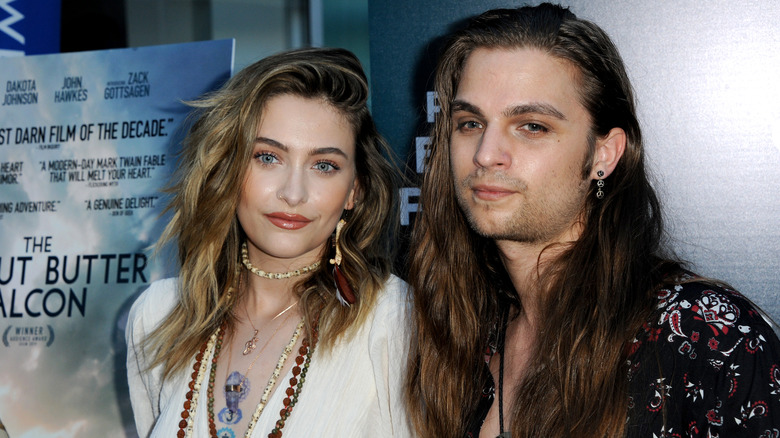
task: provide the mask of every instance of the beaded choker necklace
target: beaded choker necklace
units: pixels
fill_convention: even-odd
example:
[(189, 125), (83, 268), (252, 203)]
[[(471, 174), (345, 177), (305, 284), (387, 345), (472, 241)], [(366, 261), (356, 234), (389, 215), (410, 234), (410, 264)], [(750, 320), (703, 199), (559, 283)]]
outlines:
[(285, 279), (301, 275), (313, 271), (319, 267), (320, 263), (319, 261), (313, 263), (300, 269), (295, 270), (282, 273), (271, 273), (263, 271), (252, 265), (248, 258), (247, 244), (244, 242), (241, 250), (242, 262), (249, 271), (260, 277), (270, 279)]
[[(217, 361), (223, 342), (226, 324), (223, 324), (203, 345), (196, 357), (188, 392), (185, 397), (177, 438), (192, 437), (194, 422), (194, 417), (197, 407), (199, 393), (209, 362), (213, 363), (209, 373), (208, 390), (208, 415), (209, 433), (212, 438), (217, 438), (213, 406), (214, 401), (213, 390), (215, 383)], [(284, 407), (280, 412), (280, 417), (275, 426), (269, 434), (269, 438), (279, 438), (284, 425), (300, 395), (314, 349), (318, 340), (318, 331), (315, 325), (313, 330), (311, 343), (306, 337), (302, 342), (292, 370), (293, 377), (289, 380), (290, 386), (286, 391), (287, 396), (283, 402)], [(260, 401), (249, 423), (245, 438), (249, 438), (266, 405), (272, 389), (276, 382), (286, 360), (296, 343), (304, 324), (303, 319), (298, 325), (290, 341), (284, 350), (264, 391)], [(209, 360), (213, 350), (213, 358)]]

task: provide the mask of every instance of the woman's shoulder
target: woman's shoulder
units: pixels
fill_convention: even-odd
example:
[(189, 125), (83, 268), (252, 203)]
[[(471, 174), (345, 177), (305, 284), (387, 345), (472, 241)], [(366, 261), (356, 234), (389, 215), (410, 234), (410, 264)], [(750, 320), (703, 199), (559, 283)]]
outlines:
[(128, 319), (131, 324), (143, 324), (146, 329), (155, 326), (167, 316), (176, 303), (177, 295), (178, 282), (177, 278), (167, 278), (165, 279), (157, 280), (150, 284), (148, 288), (136, 299), (131, 308)]
[(402, 334), (409, 314), (411, 302), (407, 283), (395, 275), (390, 275), (382, 288), (378, 291), (374, 301), (368, 311), (366, 320), (361, 325), (361, 331), (364, 330), (372, 336), (383, 336), (382, 332), (389, 336), (397, 334)]
[(393, 274), (391, 274), (385, 282), (384, 286), (378, 293), (375, 304), (376, 312), (381, 313), (396, 310), (406, 312), (410, 304), (410, 299), (409, 286), (405, 281)]
[(408, 299), (407, 298), (409, 287), (405, 281), (394, 274), (390, 274), (386, 281), (382, 291), (382, 295), (390, 295), (400, 297), (404, 299)]

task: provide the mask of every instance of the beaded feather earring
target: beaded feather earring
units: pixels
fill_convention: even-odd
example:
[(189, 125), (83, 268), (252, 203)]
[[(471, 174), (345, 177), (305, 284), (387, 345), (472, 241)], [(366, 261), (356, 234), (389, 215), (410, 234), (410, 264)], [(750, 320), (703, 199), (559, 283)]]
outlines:
[(349, 306), (355, 302), (356, 298), (352, 289), (348, 281), (341, 268), (342, 256), (339, 241), (341, 232), (346, 223), (345, 219), (340, 219), (337, 225), (334, 241), (335, 251), (335, 256), (328, 261), (333, 265), (333, 275), (335, 284), (338, 291), (337, 297), (342, 305)]

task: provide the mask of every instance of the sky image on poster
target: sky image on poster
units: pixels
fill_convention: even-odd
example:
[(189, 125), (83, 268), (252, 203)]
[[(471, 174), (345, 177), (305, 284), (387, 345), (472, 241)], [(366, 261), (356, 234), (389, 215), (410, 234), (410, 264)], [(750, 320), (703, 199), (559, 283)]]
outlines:
[(124, 331), (127, 310), (136, 296), (152, 281), (171, 274), (172, 263), (165, 256), (153, 257), (151, 249), (166, 222), (160, 215), (166, 199), (160, 190), (169, 180), (190, 109), (183, 103), (223, 84), (232, 72), (234, 40), (217, 41), (128, 49), (3, 59), (0, 65), (0, 305), (0, 420), (11, 438), (135, 436), (126, 388)]

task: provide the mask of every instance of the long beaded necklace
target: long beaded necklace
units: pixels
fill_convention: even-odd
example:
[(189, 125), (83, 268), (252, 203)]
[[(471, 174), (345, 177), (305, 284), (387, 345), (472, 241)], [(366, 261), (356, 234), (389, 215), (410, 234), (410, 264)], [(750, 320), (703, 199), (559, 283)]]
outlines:
[(292, 412), (293, 408), (297, 402), (303, 386), (310, 363), (313, 352), (318, 340), (318, 329), (315, 327), (312, 334), (313, 338), (310, 346), (307, 338), (302, 341), (302, 345), (299, 349), (299, 355), (295, 358), (296, 364), (292, 369), (293, 376), (289, 380), (290, 387), (285, 392), (287, 396), (283, 401), (283, 408), (280, 412), (280, 419), (276, 422), (275, 426), (269, 434), (267, 438), (279, 438), (283, 435), (281, 431), (284, 426), (287, 419)]
[[(192, 379), (189, 384), (190, 391), (186, 394), (177, 438), (192, 437), (194, 422), (194, 417), (197, 407), (199, 393), (211, 355), (213, 350), (212, 365), (210, 372), (207, 391), (208, 401), (208, 413), (209, 433), (211, 437), (217, 438), (213, 407), (214, 403), (213, 389), (216, 376), (216, 367), (217, 361), (224, 337), (226, 327), (224, 323), (203, 345), (196, 357), (196, 361), (193, 367)], [(291, 387), (286, 390), (287, 397), (283, 401), (284, 407), (280, 412), (281, 417), (268, 437), (281, 437), (281, 431), (295, 404), (301, 391), (314, 349), (318, 339), (318, 331), (315, 326), (313, 333), (313, 339), (311, 343), (306, 338), (302, 342), (298, 356), (295, 360), (296, 364), (292, 370), (293, 376), (289, 382)], [(276, 382), (285, 362), (303, 329), (303, 319), (298, 325), (290, 341), (283, 351), (253, 415), (249, 423), (245, 438), (250, 437), (258, 420), (264, 409), (271, 391)]]
[[(210, 357), (213, 349), (215, 356), (213, 362), (216, 363), (216, 358), (221, 350), (226, 324), (223, 323), (220, 327), (202, 346), (196, 356), (196, 360), (193, 368), (192, 379), (188, 385), (189, 389), (185, 396), (184, 408), (181, 414), (182, 419), (179, 423), (179, 429), (177, 433), (177, 438), (183, 438), (192, 436), (194, 423), (193, 418), (196, 411), (202, 382), (206, 370), (208, 366), (208, 360), (205, 361), (202, 359)], [(212, 369), (212, 375), (216, 371)]]

